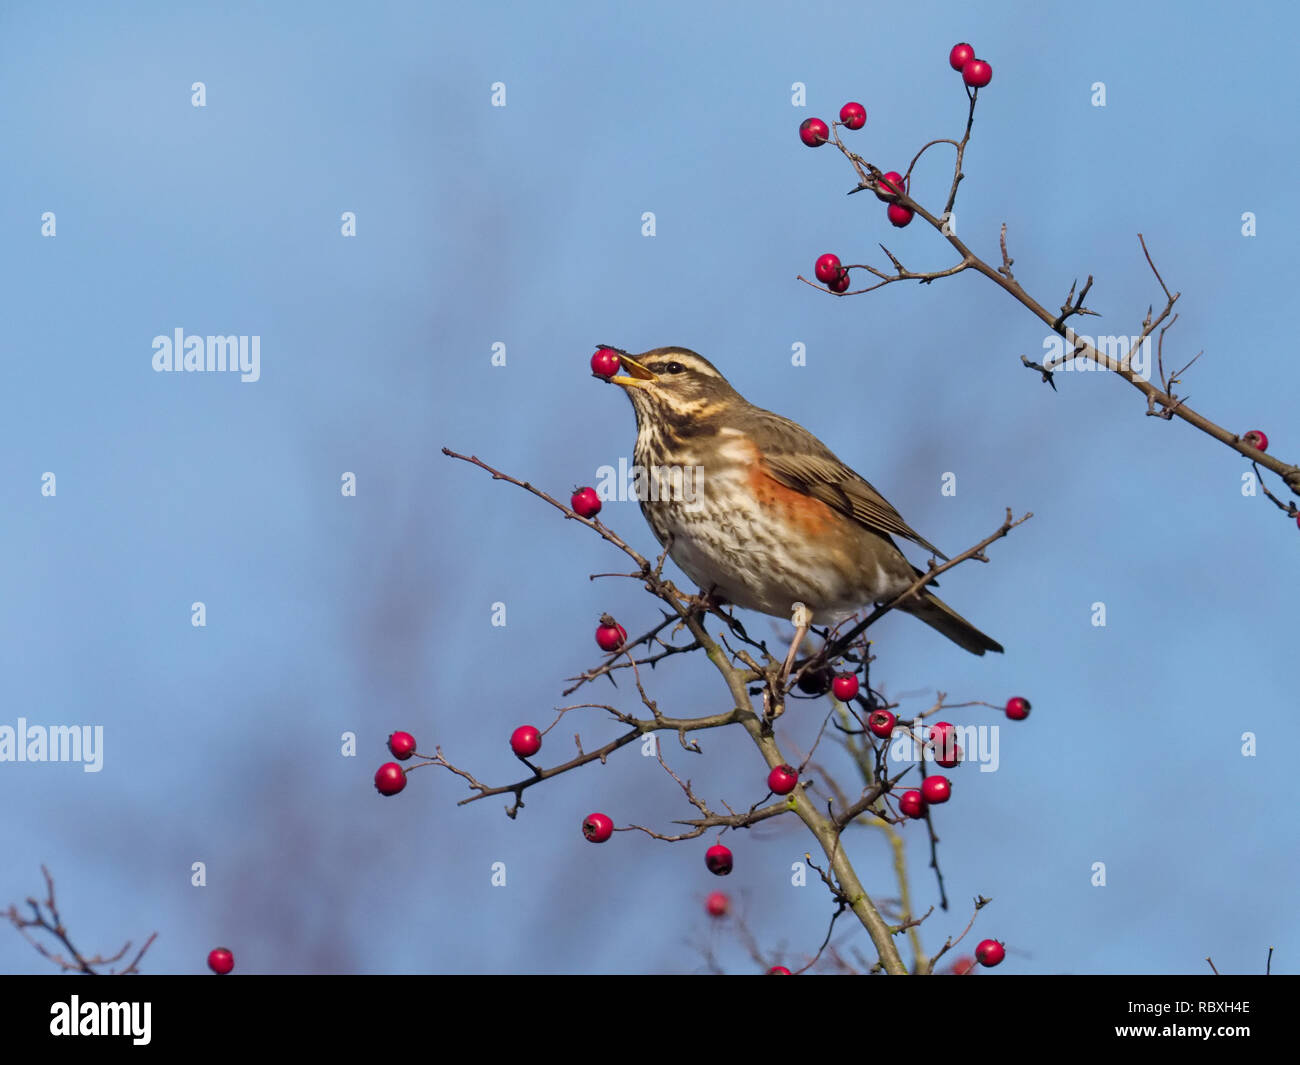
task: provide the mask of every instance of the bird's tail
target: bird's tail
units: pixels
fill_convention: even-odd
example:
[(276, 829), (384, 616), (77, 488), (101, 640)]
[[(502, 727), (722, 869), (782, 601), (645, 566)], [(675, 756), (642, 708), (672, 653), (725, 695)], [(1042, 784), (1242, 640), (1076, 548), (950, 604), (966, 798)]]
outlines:
[(898, 608), (920, 619), (966, 650), (977, 655), (983, 655), (987, 651), (1003, 653), (1004, 648), (975, 627), (932, 593), (923, 593), (919, 601), (915, 600), (905, 604), (900, 604)]

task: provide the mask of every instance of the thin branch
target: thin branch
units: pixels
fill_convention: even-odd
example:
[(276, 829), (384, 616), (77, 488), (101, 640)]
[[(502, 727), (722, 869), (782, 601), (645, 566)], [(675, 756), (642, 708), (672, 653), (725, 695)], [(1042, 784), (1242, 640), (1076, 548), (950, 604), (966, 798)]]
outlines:
[[(42, 902), (30, 897), (25, 901), (32, 912), (32, 918), (24, 917), (15, 905), (11, 905), (6, 913), (9, 920), (38, 953), (66, 971), (74, 971), (90, 975), (98, 975), (103, 967), (111, 966), (125, 957), (132, 944), (129, 940), (113, 955), (106, 957), (100, 954), (88, 957), (78, 950), (71, 941), (58, 909), (53, 879), (46, 866), (42, 865), (41, 870), (46, 886), (46, 897)], [(157, 937), (157, 932), (152, 932), (128, 964), (116, 974), (109, 970), (110, 975), (138, 974), (140, 962)], [(63, 946), (68, 956), (51, 951), (27, 929), (36, 929), (50, 936)]]

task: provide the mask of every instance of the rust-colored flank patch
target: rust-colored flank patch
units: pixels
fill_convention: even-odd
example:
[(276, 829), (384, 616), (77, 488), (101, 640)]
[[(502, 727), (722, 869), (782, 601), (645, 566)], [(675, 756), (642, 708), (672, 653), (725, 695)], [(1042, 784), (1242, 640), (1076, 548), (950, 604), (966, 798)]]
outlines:
[(780, 507), (790, 519), (792, 524), (808, 535), (819, 535), (831, 531), (838, 531), (839, 523), (846, 519), (825, 503), (787, 486), (772, 476), (765, 463), (758, 459), (749, 468), (748, 482), (758, 502), (765, 507)]

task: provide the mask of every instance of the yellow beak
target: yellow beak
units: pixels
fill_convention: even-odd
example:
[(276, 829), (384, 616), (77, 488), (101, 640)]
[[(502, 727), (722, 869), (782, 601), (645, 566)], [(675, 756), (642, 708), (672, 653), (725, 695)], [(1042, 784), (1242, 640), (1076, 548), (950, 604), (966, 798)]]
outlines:
[(621, 385), (642, 388), (648, 387), (648, 383), (657, 380), (657, 375), (627, 355), (620, 352), (619, 356), (622, 366), (632, 376), (615, 376), (609, 379), (614, 383)]

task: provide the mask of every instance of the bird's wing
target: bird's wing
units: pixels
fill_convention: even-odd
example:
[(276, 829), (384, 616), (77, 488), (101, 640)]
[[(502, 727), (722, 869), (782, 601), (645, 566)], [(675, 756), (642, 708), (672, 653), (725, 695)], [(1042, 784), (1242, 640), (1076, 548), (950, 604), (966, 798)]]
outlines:
[(818, 438), (798, 424), (772, 412), (755, 408), (754, 412), (763, 424), (765, 445), (763, 458), (771, 476), (788, 487), (818, 499), (875, 532), (903, 537), (922, 546), (944, 560), (948, 557), (912, 529), (895, 509), (874, 487), (835, 456)]

